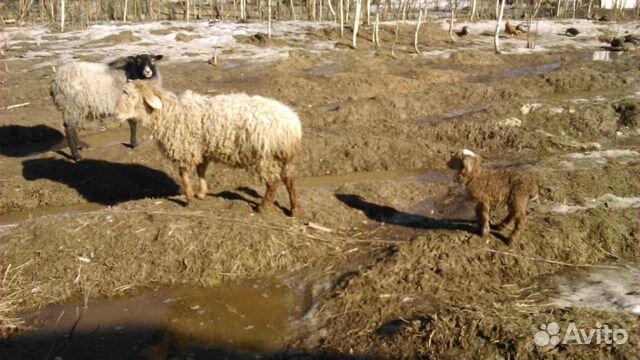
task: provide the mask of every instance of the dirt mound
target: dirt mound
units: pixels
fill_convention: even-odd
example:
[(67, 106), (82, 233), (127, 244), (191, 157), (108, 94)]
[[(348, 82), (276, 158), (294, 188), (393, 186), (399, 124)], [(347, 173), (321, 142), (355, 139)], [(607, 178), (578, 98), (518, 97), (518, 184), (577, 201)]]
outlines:
[(189, 42), (195, 39), (198, 39), (203, 37), (199, 35), (192, 35), (185, 33), (181, 32), (175, 35), (175, 39), (176, 41), (185, 42)]
[(140, 41), (142, 40), (139, 37), (135, 36), (132, 31), (123, 31), (116, 34), (109, 35), (103, 38), (98, 39), (87, 43), (83, 46), (101, 45), (114, 44), (128, 43)]
[(503, 58), (493, 52), (474, 50), (463, 51), (455, 52), (451, 55), (450, 59), (453, 64), (462, 65), (474, 65), (478, 66), (495, 65), (501, 64), (504, 62)]

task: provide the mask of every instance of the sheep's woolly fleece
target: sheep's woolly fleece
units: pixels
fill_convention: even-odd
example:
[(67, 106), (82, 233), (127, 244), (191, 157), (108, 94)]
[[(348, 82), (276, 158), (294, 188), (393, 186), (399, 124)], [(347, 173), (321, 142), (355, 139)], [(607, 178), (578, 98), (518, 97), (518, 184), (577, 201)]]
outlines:
[(167, 156), (182, 167), (191, 168), (204, 161), (222, 162), (237, 167), (254, 168), (264, 182), (280, 179), (280, 173), (284, 164), (292, 160), (299, 151), (302, 133), (300, 121), (294, 111), (280, 102), (259, 96), (249, 96), (245, 94), (232, 94), (209, 97), (200, 95), (188, 90), (178, 96), (155, 85), (141, 81), (135, 81), (125, 85), (125, 90), (129, 93), (139, 94), (139, 101), (151, 93), (160, 99), (162, 106), (161, 110), (146, 111), (139, 103), (133, 104), (122, 101), (118, 104), (117, 113), (128, 114), (134, 106), (137, 111), (135, 115), (142, 125), (148, 127), (159, 142)]
[(126, 82), (126, 77), (123, 71), (111, 69), (107, 64), (84, 62), (77, 62), (61, 66), (56, 73), (52, 83), (51, 92), (57, 107), (64, 112), (65, 123), (76, 125), (90, 115), (94, 117), (106, 116), (111, 114), (121, 93), (121, 88)]

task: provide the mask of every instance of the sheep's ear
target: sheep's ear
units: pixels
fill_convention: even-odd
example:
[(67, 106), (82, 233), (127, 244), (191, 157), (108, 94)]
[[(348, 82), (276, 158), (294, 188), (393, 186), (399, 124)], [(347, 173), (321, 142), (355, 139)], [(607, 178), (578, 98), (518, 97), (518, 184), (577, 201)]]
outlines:
[(463, 164), (465, 172), (467, 173), (471, 173), (476, 170), (479, 165), (480, 161), (480, 160), (479, 156), (475, 155), (477, 156), (465, 156), (463, 160)]
[(156, 61), (162, 60), (164, 57), (164, 55), (154, 55), (153, 58)]
[(110, 67), (115, 68), (122, 68), (126, 66), (129, 62), (134, 61), (135, 61), (135, 58), (131, 56), (127, 56), (129, 57), (122, 57), (115, 60), (110, 63), (109, 64)]
[(161, 110), (163, 107), (161, 99), (159, 97), (152, 93), (148, 93), (144, 95), (144, 101), (151, 107), (156, 110)]

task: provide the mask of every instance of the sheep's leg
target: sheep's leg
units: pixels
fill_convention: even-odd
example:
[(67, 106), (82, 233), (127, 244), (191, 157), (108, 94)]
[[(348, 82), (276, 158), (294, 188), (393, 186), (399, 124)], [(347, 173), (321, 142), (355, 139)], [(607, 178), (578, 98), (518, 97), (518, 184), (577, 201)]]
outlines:
[(490, 232), (490, 225), (489, 221), (490, 217), (490, 208), (489, 204), (479, 203), (476, 207), (476, 214), (478, 222), (479, 230), (481, 236), (483, 237), (487, 236)]
[(288, 164), (284, 164), (282, 171), (282, 178), (288, 192), (290, 201), (290, 206), (291, 216), (296, 216), (297, 211), (298, 207), (297, 194), (295, 188), (294, 182), (294, 178), (289, 173)]
[(184, 167), (180, 167), (179, 169), (180, 175), (182, 182), (182, 186), (184, 194), (186, 198), (187, 205), (188, 205), (193, 197), (193, 192), (189, 179), (189, 173), (188, 168)]
[(82, 158), (79, 152), (78, 147), (78, 143), (79, 143), (76, 131), (75, 126), (70, 124), (65, 123), (64, 126), (69, 148), (72, 156), (75, 161), (81, 160)]
[(267, 183), (267, 188), (262, 203), (259, 205), (258, 210), (260, 213), (264, 213), (273, 205), (275, 198), (277, 188), (280, 182), (279, 180), (274, 180)]
[(208, 161), (205, 161), (199, 164), (198, 164), (196, 168), (199, 179), (199, 192), (195, 195), (199, 199), (203, 199), (206, 197), (208, 190), (206, 181), (205, 176), (208, 164)]
[(130, 129), (130, 147), (135, 149), (138, 145), (137, 140), (137, 120), (135, 119), (128, 119), (127, 122), (129, 123)]

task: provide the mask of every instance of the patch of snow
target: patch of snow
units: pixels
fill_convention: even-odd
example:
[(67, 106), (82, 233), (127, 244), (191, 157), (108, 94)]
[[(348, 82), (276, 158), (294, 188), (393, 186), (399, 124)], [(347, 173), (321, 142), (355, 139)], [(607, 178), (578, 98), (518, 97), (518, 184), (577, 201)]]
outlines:
[(526, 115), (542, 107), (542, 104), (540, 103), (531, 103), (529, 104), (523, 104), (520, 109), (520, 111), (522, 115)]
[(564, 156), (564, 157), (572, 159), (596, 159), (607, 158), (632, 157), (639, 156), (640, 153), (636, 151), (627, 149), (613, 149), (611, 150), (595, 151), (579, 153), (571, 153)]
[(600, 310), (619, 311), (640, 314), (640, 276), (640, 265), (628, 265), (615, 269), (604, 268), (586, 269), (581, 269), (578, 273), (558, 275), (554, 276), (554, 282), (556, 286), (556, 294), (551, 295), (552, 303), (559, 307), (567, 307), (588, 308)]
[(597, 198), (586, 199), (583, 205), (552, 204), (541, 205), (539, 209), (543, 212), (551, 212), (567, 214), (590, 209), (600, 208), (617, 209), (636, 208), (640, 208), (640, 197), (621, 197), (611, 194), (605, 194)]
[(522, 120), (519, 119), (515, 117), (510, 117), (512, 118), (508, 118), (501, 121), (499, 123), (500, 126), (509, 127), (520, 127), (522, 124)]
[[(206, 61), (212, 57), (215, 48), (226, 50), (224, 58), (229, 59), (251, 61), (274, 61), (287, 58), (289, 51), (294, 50), (292, 46), (260, 47), (251, 44), (236, 42), (235, 36), (249, 36), (260, 33), (267, 33), (267, 22), (243, 24), (226, 22), (191, 21), (193, 22), (174, 21), (170, 22), (155, 22), (135, 24), (120, 24), (112, 23), (92, 25), (85, 29), (59, 34), (43, 26), (24, 28), (11, 27), (3, 29), (9, 47), (21, 43), (39, 44), (43, 48), (36, 51), (28, 51), (21, 58), (34, 59), (44, 58), (36, 67), (42, 67), (62, 64), (80, 56), (90, 56), (99, 58), (104, 62), (110, 61), (118, 57), (140, 53), (156, 53), (165, 55), (164, 61), (178, 63), (194, 61)], [(303, 41), (309, 31), (335, 27), (335, 23), (327, 22), (281, 21), (273, 24), (272, 36), (276, 38), (286, 36), (287, 40), (300, 41), (301, 46), (312, 52), (320, 52), (334, 49), (335, 41), (323, 40)], [(104, 38), (130, 31), (133, 41), (120, 43), (111, 43)], [(175, 41), (175, 35), (180, 32), (200, 36), (188, 42)], [(8, 61), (18, 61), (20, 58), (9, 58)], [(158, 33), (158, 31), (170, 31), (166, 34)]]

